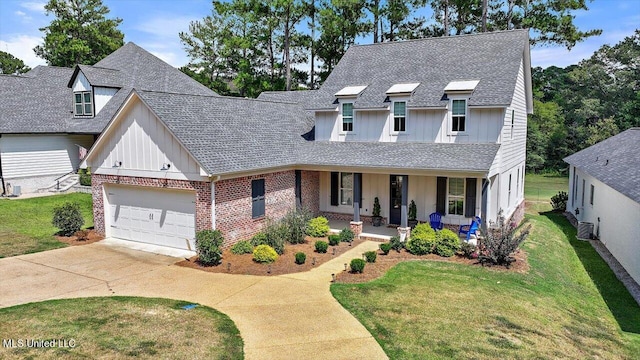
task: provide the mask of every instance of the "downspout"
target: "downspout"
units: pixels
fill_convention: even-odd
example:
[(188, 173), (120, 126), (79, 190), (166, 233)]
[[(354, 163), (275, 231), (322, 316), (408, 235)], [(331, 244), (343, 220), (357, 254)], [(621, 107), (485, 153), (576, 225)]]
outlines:
[[(2, 170), (2, 165), (1, 154), (1, 150), (0, 152), (0, 177), (2, 185), (2, 196), (6, 196), (7, 195), (6, 192), (5, 181)], [(0, 139), (2, 136), (2, 134), (0, 134)]]

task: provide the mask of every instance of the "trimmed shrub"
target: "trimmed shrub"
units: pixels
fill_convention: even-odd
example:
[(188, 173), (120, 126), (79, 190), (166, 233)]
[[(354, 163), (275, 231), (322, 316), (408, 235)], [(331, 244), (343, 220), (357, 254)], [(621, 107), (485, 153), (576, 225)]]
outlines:
[(405, 243), (400, 241), (400, 237), (398, 236), (393, 236), (392, 238), (391, 236), (390, 243), (391, 249), (395, 250), (395, 251), (399, 252), (403, 249), (404, 249), (406, 244)]
[(408, 220), (415, 221), (417, 217), (417, 208), (416, 204), (414, 200), (411, 200), (408, 211)]
[(334, 246), (338, 246), (341, 240), (341, 239), (339, 235), (329, 235), (328, 237), (328, 241), (329, 245)]
[(435, 245), (433, 249), (434, 253), (440, 256), (446, 257), (450, 257), (454, 255), (460, 248), (461, 242), (458, 236), (452, 231), (448, 229), (443, 229), (443, 230), (436, 232), (436, 241)]
[(78, 170), (79, 180), (80, 185), (87, 186), (91, 186), (91, 173), (89, 168), (85, 169), (80, 169)]
[(222, 257), (222, 251), (221, 247), (224, 239), (221, 232), (218, 230), (203, 230), (196, 233), (196, 249), (198, 256), (199, 262), (205, 265), (217, 265), (221, 263)]
[(483, 249), (482, 253), (479, 257), (480, 262), (484, 264), (486, 263), (509, 266), (515, 260), (511, 255), (517, 250), (520, 245), (528, 236), (531, 227), (530, 225), (518, 231), (515, 224), (506, 224), (504, 218), (500, 213), (499, 220), (499, 229), (480, 229), (484, 238), (482, 242)]
[(379, 247), (381, 251), (382, 251), (384, 255), (388, 255), (388, 254), (392, 248), (392, 247), (391, 243), (381, 243)]
[(278, 259), (278, 255), (276, 251), (272, 247), (268, 245), (263, 244), (255, 247), (253, 251), (253, 260), (259, 263), (272, 263)]
[(276, 223), (269, 223), (262, 233), (258, 233), (251, 239), (251, 243), (254, 247), (260, 245), (268, 245), (271, 247), (280, 255), (284, 252), (285, 242), (288, 238), (289, 232), (286, 225), (281, 222)]
[(330, 229), (328, 220), (324, 217), (320, 216), (309, 220), (307, 225), (306, 234), (313, 237), (322, 237), (326, 236)]
[(472, 255), (476, 252), (477, 246), (467, 242), (462, 241), (461, 244), (460, 248), (457, 252), (458, 255), (471, 259), (475, 255)]
[(328, 248), (328, 243), (320, 240), (315, 242), (315, 248), (316, 252), (321, 253), (326, 253)]
[(567, 192), (561, 191), (555, 195), (551, 197), (551, 201), (550, 202), (554, 211), (565, 211), (567, 206), (568, 196)]
[(351, 272), (354, 273), (363, 273), (366, 264), (364, 260), (359, 258), (355, 258), (351, 260), (350, 264)]
[(238, 255), (243, 254), (249, 254), (253, 252), (253, 245), (248, 241), (239, 241), (231, 247), (231, 252)]
[(303, 252), (299, 252), (295, 254), (295, 263), (300, 265), (305, 263), (306, 259), (306, 254)]
[(366, 260), (366, 262), (371, 263), (375, 263), (377, 256), (377, 252), (375, 251), (368, 251), (364, 253), (364, 256)]
[(355, 237), (355, 233), (350, 229), (348, 228), (344, 228), (339, 234), (341, 243), (342, 242), (351, 242), (353, 241)]
[(62, 205), (53, 207), (53, 214), (52, 225), (60, 229), (60, 233), (65, 236), (70, 236), (79, 230), (84, 224), (84, 220), (81, 213), (79, 204), (77, 203), (66, 202)]
[(287, 241), (292, 244), (299, 244), (305, 242), (305, 236), (307, 228), (308, 223), (311, 218), (311, 213), (305, 209), (298, 210), (292, 210), (288, 212), (282, 221), (288, 229), (289, 235)]
[(423, 223), (416, 226), (411, 233), (411, 238), (407, 241), (406, 248), (409, 252), (415, 255), (424, 255), (428, 254), (432, 252), (436, 241), (436, 232), (432, 229), (428, 223)]

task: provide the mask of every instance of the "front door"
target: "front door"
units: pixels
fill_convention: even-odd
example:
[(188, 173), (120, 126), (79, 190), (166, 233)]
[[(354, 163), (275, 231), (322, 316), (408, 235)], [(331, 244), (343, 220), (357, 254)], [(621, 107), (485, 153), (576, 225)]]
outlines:
[(390, 207), (389, 224), (399, 225), (401, 221), (401, 215), (402, 193), (402, 176), (398, 175), (390, 175)]

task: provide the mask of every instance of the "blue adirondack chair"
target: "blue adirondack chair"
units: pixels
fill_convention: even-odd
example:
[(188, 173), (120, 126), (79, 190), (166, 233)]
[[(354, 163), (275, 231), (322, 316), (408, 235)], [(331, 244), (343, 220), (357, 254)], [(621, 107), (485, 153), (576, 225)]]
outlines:
[(479, 229), (481, 224), (481, 218), (476, 216), (472, 221), (470, 225), (461, 225), (459, 229), (459, 235), (463, 235), (466, 234), (466, 239), (467, 243), (470, 239), (472, 234), (473, 235), (477, 237), (476, 233)]
[(430, 224), (430, 226), (435, 230), (439, 230), (443, 229), (443, 224), (441, 220), (442, 216), (440, 213), (436, 212), (429, 214)]

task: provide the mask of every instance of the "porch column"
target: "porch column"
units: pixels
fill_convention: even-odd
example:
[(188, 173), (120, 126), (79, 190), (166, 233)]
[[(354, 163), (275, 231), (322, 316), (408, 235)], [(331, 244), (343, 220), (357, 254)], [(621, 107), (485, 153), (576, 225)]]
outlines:
[(482, 222), (481, 226), (483, 230), (486, 230), (488, 221), (489, 219), (488, 214), (490, 210), (490, 204), (491, 194), (490, 189), (491, 187), (490, 180), (482, 179), (482, 185), (481, 208), (481, 214)]
[(409, 188), (408, 179), (408, 175), (402, 175), (401, 200), (401, 225), (400, 227), (404, 228), (408, 227), (408, 215), (407, 211), (408, 195), (408, 186)]
[(360, 218), (360, 210), (361, 188), (361, 173), (354, 173), (353, 180), (353, 202), (354, 212), (353, 221), (350, 222), (350, 227), (352, 231), (353, 231), (357, 238), (360, 238), (360, 234), (362, 233), (363, 224)]

